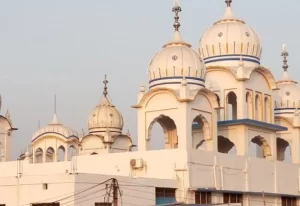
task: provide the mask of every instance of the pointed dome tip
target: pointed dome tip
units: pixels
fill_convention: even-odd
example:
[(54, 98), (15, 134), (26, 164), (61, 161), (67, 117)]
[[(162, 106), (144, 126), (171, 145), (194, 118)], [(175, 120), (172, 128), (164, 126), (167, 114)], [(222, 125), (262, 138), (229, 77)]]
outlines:
[(53, 116), (51, 124), (54, 125), (55, 125), (59, 124), (58, 119), (56, 114), (56, 112)]

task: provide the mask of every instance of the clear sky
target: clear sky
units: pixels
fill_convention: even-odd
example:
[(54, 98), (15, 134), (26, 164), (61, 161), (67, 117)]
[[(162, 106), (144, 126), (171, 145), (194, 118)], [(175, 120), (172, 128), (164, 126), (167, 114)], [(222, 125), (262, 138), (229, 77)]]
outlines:
[[(38, 119), (43, 127), (50, 122), (54, 111), (54, 94), (57, 94), (57, 113), (61, 122), (75, 129), (80, 133), (83, 128), (87, 132), (87, 120), (90, 112), (96, 105), (102, 97), (104, 73), (108, 75), (109, 85), (109, 95), (113, 102), (122, 113), (125, 121), (124, 132), (129, 128), (136, 143), (136, 111), (129, 107), (136, 103), (136, 96), (141, 84), (147, 85), (147, 66), (154, 54), (159, 51), (162, 45), (171, 39), (173, 30), (172, 0), (131, 0), (127, 1), (115, 0), (43, 0), (1, 0), (0, 5), (0, 90), (3, 100), (2, 115), (9, 108), (14, 126), (20, 129), (14, 134), (13, 141), (14, 157), (18, 156), (20, 152), (31, 140), (32, 135), (38, 127)], [(286, 42), (290, 54), (289, 61), (289, 72), (296, 80), (300, 80), (298, 69), (300, 65), (300, 58), (296, 55), (300, 46), (299, 12), (300, 8), (300, 2), (296, 1), (268, 0), (233, 0), (232, 6), (235, 15), (244, 20), (257, 31), (263, 43), (262, 64), (273, 71), (275, 78), (279, 78), (282, 70), (281, 45)], [(225, 5), (224, 0), (181, 0), (182, 11), (180, 17), (182, 37), (196, 48), (200, 37), (211, 24), (223, 16)]]

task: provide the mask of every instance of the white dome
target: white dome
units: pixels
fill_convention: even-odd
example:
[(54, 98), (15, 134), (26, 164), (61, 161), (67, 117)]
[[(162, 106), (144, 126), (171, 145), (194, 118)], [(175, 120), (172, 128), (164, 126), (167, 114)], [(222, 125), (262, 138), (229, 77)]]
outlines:
[(72, 138), (77, 138), (78, 140), (78, 133), (74, 130), (58, 122), (56, 114), (54, 114), (52, 122), (48, 125), (46, 127), (42, 128), (35, 132), (32, 138), (32, 142), (33, 141), (44, 135), (49, 134), (54, 134), (62, 136), (67, 139)]
[(243, 21), (238, 19), (232, 14), (232, 10), (230, 5), (228, 5), (224, 16), (222, 19), (214, 23), (204, 34), (201, 38), (199, 42), (199, 52), (206, 66), (219, 66), (238, 67), (239, 60), (243, 60), (245, 67), (255, 67), (260, 65), (260, 61), (262, 50), (261, 43), (259, 38), (256, 32), (251, 28)]
[(186, 43), (182, 40), (178, 31), (175, 31), (173, 41), (163, 46), (162, 50), (156, 54), (150, 63), (149, 68), (149, 84), (150, 88), (159, 87), (169, 87), (174, 89), (178, 89), (180, 87), (182, 79), (185, 77), (190, 88), (200, 88), (204, 87), (205, 81), (205, 66), (200, 56), (190, 45)]
[(112, 105), (105, 94), (101, 102), (91, 113), (89, 117), (88, 124), (88, 126), (90, 134), (100, 134), (100, 135), (109, 131), (110, 132), (114, 135), (121, 134), (123, 127), (123, 118), (120, 112), (116, 109), (114, 105)]

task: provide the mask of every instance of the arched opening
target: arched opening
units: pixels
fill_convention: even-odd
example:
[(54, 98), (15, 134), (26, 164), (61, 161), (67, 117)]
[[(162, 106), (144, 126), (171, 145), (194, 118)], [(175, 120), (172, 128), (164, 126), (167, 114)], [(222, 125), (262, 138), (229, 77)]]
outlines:
[(218, 136), (218, 152), (228, 154), (236, 154), (236, 148), (233, 142), (232, 142), (227, 138), (222, 136)]
[(227, 120), (236, 120), (237, 118), (237, 98), (236, 94), (232, 91), (227, 94)]
[(43, 150), (40, 148), (38, 148), (35, 152), (35, 163), (43, 163)]
[(265, 97), (264, 102), (264, 118), (265, 122), (270, 123), (271, 123), (271, 110), (270, 99), (267, 97)]
[(247, 92), (246, 95), (247, 112), (247, 116), (249, 119), (253, 119), (253, 107), (252, 100), (252, 96), (250, 92)]
[(194, 118), (192, 125), (192, 132), (193, 148), (198, 149), (202, 148), (202, 149), (206, 148), (206, 140), (210, 139), (210, 132), (209, 125), (207, 121), (204, 116), (201, 114)]
[(51, 147), (49, 147), (46, 151), (46, 162), (54, 162), (55, 156), (55, 152), (53, 148)]
[[(217, 121), (220, 121), (221, 120), (220, 115), (220, 109), (217, 109)], [(219, 95), (215, 93), (215, 94), (217, 98), (218, 106), (220, 107), (221, 106), (220, 103), (220, 99)]]
[[(148, 150), (167, 149), (173, 149), (178, 148), (178, 144), (177, 129), (175, 122), (169, 117), (164, 115), (160, 115), (160, 116), (154, 119), (150, 125), (148, 131), (147, 148)], [(154, 127), (155, 124), (155, 129)]]
[(262, 117), (261, 112), (261, 99), (259, 95), (257, 94), (255, 97), (255, 119), (259, 121), (261, 121), (261, 115)]
[(281, 138), (277, 138), (276, 140), (277, 146), (277, 160), (279, 161), (288, 162), (292, 162), (292, 157), (290, 144), (285, 140)]
[(68, 150), (68, 159), (69, 161), (72, 160), (72, 157), (77, 155), (77, 151), (74, 145), (71, 145)]
[(57, 161), (60, 162), (65, 161), (65, 154), (66, 152), (64, 146), (60, 146), (57, 151)]
[(269, 145), (266, 140), (262, 137), (261, 136), (257, 136), (253, 138), (249, 144), (249, 156), (259, 158), (265, 158), (269, 156), (271, 156), (271, 149)]
[(155, 139), (151, 139), (149, 143), (149, 150), (161, 150), (165, 149), (165, 134), (163, 129), (161, 125), (157, 122), (155, 122), (152, 127), (151, 136), (155, 137)]

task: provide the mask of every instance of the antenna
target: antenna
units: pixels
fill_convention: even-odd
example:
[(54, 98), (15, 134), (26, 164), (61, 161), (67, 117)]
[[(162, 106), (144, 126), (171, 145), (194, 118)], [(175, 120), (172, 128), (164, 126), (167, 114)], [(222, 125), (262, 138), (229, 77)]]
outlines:
[(54, 114), (56, 114), (56, 93), (54, 96)]

